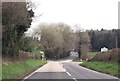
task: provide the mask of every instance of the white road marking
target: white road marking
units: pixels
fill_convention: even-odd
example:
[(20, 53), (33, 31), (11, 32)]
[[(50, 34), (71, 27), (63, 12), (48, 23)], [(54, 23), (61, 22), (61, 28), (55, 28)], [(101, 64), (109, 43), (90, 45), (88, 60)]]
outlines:
[(61, 63), (62, 68), (64, 69), (69, 76), (70, 76), (72, 75), (68, 72), (66, 70), (63, 66), (63, 63)]
[(76, 81), (77, 81), (74, 77), (73, 79)]
[[(69, 76), (72, 77), (72, 75), (68, 72), (67, 72), (65, 68), (64, 69)], [(76, 81), (78, 81), (74, 78), (71, 78)], [(62, 66), (63, 68), (63, 63)]]
[(66, 72), (66, 69), (63, 70)]
[(70, 76), (72, 75), (68, 72), (65, 72)]
[(34, 74), (36, 72), (34, 72), (24, 78), (25, 79), (26, 79)]
[(66, 73), (66, 69), (64, 67), (62, 62), (60, 62), (61, 64), (61, 66)]
[(63, 66), (63, 64), (61, 63), (62, 68)]

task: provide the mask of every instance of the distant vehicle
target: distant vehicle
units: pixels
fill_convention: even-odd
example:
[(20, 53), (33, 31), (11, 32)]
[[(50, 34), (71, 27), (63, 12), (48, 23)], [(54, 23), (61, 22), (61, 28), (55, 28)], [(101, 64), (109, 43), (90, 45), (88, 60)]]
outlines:
[(71, 51), (70, 54), (70, 56), (73, 56), (78, 57), (78, 52), (74, 51)]

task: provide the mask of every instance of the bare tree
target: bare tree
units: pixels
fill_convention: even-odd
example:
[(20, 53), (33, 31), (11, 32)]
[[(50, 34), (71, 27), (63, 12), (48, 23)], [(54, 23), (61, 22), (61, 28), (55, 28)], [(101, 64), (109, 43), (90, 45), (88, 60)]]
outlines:
[(42, 36), (41, 37), (40, 43), (43, 45), (44, 50), (48, 53), (46, 53), (49, 58), (62, 58), (69, 55), (68, 52), (71, 50), (76, 48), (76, 39), (75, 35), (72, 31), (70, 27), (71, 26), (67, 26), (69, 25), (62, 23), (58, 23), (60, 24), (54, 24), (46, 25), (44, 24), (39, 26), (39, 27), (34, 30), (34, 35)]
[(84, 59), (82, 60), (86, 60), (88, 57), (88, 53), (90, 45), (89, 37), (88, 32), (84, 31), (86, 32), (78, 30), (76, 31), (77, 37), (77, 41), (78, 45), (77, 45), (79, 52), (79, 58)]

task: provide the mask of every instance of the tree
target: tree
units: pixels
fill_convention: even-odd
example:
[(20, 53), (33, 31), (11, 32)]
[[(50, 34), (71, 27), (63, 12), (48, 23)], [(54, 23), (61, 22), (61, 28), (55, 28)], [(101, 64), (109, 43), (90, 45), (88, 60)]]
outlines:
[[(20, 40), (22, 40), (22, 36), (23, 36), (25, 31), (27, 31), (27, 30), (30, 26), (32, 21), (31, 16), (31, 12), (30, 14), (26, 7), (27, 3), (26, 5), (26, 2), (3, 2), (2, 5), (2, 26), (3, 24), (2, 29), (2, 54), (5, 56), (16, 56), (20, 48), (19, 45), (20, 47)], [(33, 12), (32, 14), (34, 14)]]
[(88, 53), (90, 45), (88, 44), (90, 44), (88, 32), (87, 31), (83, 32), (79, 30), (76, 31), (77, 36), (78, 46), (79, 54), (79, 58), (84, 59), (82, 60), (86, 60), (88, 57)]
[(116, 47), (116, 36), (120, 37), (119, 36), (119, 31), (118, 33), (119, 29), (116, 30), (116, 29), (111, 30), (107, 30), (101, 29), (101, 31), (99, 31), (93, 30), (95, 31), (91, 30), (89, 32), (90, 40), (92, 48), (92, 51), (100, 51), (101, 48), (106, 47), (109, 49), (111, 49)]
[(58, 23), (60, 24), (53, 24), (47, 25), (43, 24), (39, 26), (34, 31), (34, 35), (41, 36), (41, 38), (40, 42), (43, 47), (44, 51), (45, 51), (46, 57), (53, 59), (57, 59), (65, 57), (69, 55), (69, 54), (68, 52), (73, 49), (75, 49), (76, 46), (75, 35), (72, 31), (70, 27), (66, 24), (62, 23)]

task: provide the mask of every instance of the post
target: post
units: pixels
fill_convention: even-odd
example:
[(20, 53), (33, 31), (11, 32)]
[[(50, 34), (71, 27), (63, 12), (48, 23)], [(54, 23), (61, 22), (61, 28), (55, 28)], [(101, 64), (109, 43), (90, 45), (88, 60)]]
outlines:
[(116, 50), (118, 48), (117, 44), (118, 46), (118, 40), (117, 39), (118, 39), (116, 35)]
[(119, 58), (118, 49), (118, 37), (116, 35), (116, 49), (118, 56), (118, 60), (119, 62)]
[(80, 59), (81, 53), (81, 42), (80, 44), (78, 54), (79, 54), (78, 58)]

